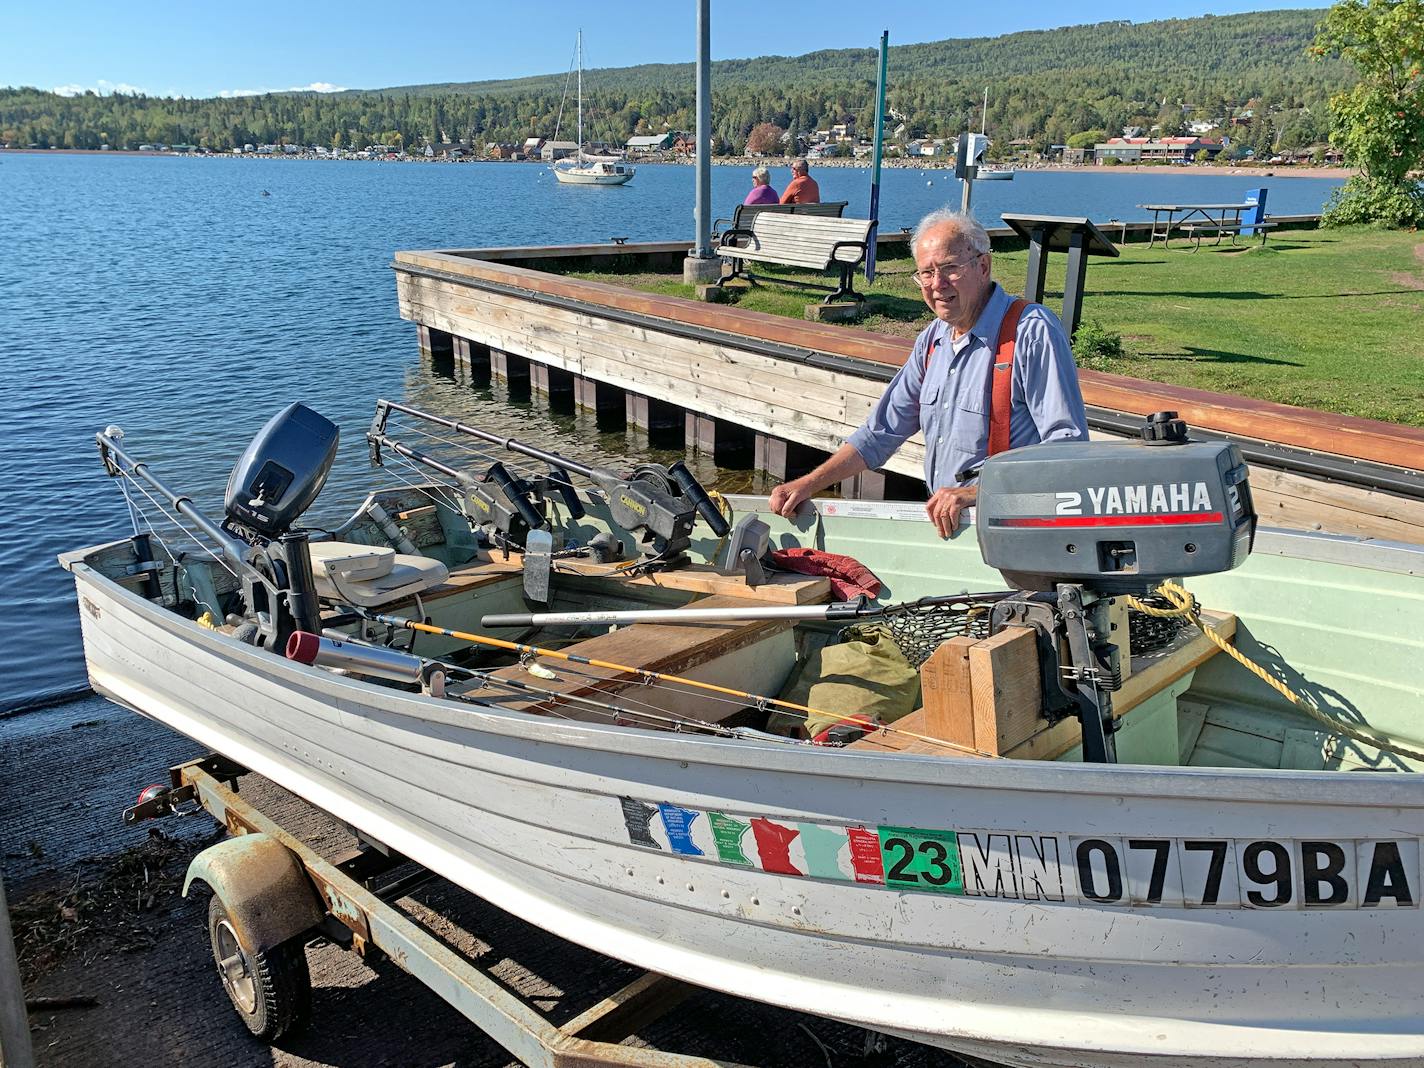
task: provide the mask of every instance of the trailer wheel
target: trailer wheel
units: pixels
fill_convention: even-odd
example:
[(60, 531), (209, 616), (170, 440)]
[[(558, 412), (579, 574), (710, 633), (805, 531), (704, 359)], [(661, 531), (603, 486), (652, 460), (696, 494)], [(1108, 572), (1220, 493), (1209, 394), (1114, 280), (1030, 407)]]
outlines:
[(303, 937), (292, 938), (264, 952), (250, 950), (242, 944), (238, 931), (220, 897), (214, 895), (209, 903), (208, 928), (215, 961), (223, 986), (247, 1028), (257, 1038), (270, 1042), (301, 1027), (309, 1018), (311, 1007), (311, 983)]

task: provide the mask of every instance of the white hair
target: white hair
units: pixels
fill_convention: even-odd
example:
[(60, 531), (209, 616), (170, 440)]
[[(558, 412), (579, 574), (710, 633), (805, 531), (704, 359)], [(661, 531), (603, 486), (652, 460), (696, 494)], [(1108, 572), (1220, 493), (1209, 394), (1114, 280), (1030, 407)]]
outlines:
[(752, 172), (752, 176), (759, 184), (768, 184), (770, 177), (769, 169), (765, 165), (754, 168)]
[(970, 215), (948, 208), (941, 208), (933, 211), (923, 217), (913, 231), (910, 244), (912, 255), (916, 255), (922, 238), (931, 230), (948, 229), (951, 234), (951, 241), (957, 241), (966, 246), (977, 256), (991, 251), (989, 236), (983, 227)]

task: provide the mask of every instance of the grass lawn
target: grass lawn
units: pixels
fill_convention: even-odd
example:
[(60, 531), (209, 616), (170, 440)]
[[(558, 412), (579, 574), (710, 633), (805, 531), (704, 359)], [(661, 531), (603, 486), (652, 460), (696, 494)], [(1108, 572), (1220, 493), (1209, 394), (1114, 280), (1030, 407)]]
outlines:
[[(1080, 356), (1080, 366), (1152, 380), (1424, 427), (1424, 235), (1361, 229), (1277, 231), (1265, 247), (1203, 246), (1199, 253), (1125, 244), (1118, 259), (1094, 257), (1089, 261), (1083, 317), (1123, 336), (1123, 357)], [(929, 314), (910, 275), (910, 259), (882, 260), (859, 328), (913, 338)], [(740, 295), (738, 307), (799, 318), (815, 293), (765, 284)], [(583, 277), (689, 298), (695, 294), (678, 276), (578, 274)], [(1022, 292), (1027, 252), (995, 252), (993, 264), (995, 278), (1013, 293)], [(1058, 311), (1066, 256), (1050, 256), (1046, 303)]]

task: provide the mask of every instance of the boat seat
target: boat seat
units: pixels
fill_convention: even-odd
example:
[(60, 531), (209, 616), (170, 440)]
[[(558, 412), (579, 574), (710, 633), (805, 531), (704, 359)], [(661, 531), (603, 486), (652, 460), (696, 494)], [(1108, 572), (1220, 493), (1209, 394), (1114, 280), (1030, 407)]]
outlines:
[(324, 599), (344, 602), (366, 608), (373, 608), (427, 591), (445, 582), (449, 571), (442, 562), (422, 556), (397, 554), (392, 548), (334, 541), (310, 542), (310, 554), (317, 593)]

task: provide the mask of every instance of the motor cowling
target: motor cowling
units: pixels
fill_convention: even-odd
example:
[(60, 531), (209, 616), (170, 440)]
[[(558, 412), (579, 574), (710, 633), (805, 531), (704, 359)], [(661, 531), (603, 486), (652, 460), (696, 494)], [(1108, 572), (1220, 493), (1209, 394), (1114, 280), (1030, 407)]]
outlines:
[(231, 474), (225, 496), (226, 527), (248, 541), (269, 540), (286, 533), (317, 497), (328, 477), (337, 449), (340, 431), (334, 423), (305, 405), (295, 401), (272, 418), (259, 432), (241, 456)]
[(1104, 593), (1142, 593), (1166, 579), (1228, 571), (1240, 565), (1250, 553), (1256, 523), (1245, 463), (1237, 447), (1227, 442), (1192, 442), (1173, 413), (1160, 413), (1147, 423), (1142, 441), (1052, 442), (1006, 451), (985, 461), (980, 474), (975, 523), (982, 557), (1018, 589), (1048, 591), (1063, 583), (1077, 583)]

